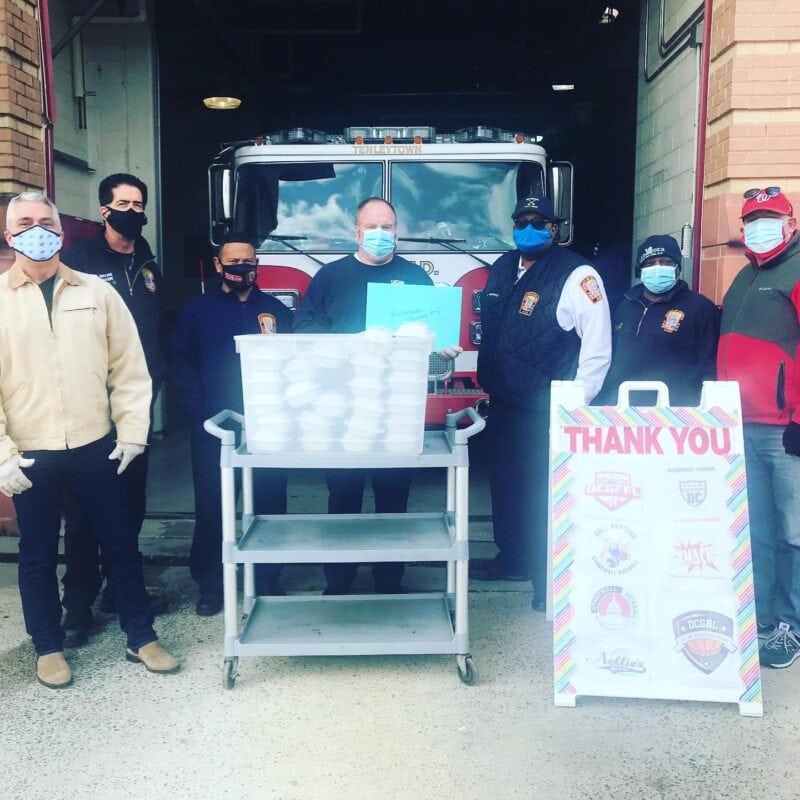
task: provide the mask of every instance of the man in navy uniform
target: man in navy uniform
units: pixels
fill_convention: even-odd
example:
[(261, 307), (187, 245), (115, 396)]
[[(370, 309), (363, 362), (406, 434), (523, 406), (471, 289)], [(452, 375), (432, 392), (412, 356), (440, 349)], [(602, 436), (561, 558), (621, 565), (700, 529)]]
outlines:
[[(618, 386), (625, 380), (649, 380), (662, 381), (668, 386), (670, 402), (672, 406), (694, 406), (699, 404), (703, 381), (716, 379), (716, 358), (719, 333), (719, 312), (711, 300), (691, 290), (685, 281), (680, 279), (682, 255), (676, 239), (667, 235), (655, 235), (647, 238), (637, 249), (636, 268), (642, 279), (629, 290), (613, 314), (613, 348), (612, 363), (601, 392), (595, 400), (596, 404), (616, 405)], [(653, 392), (631, 392), (630, 405), (653, 405)]]
[[(178, 400), (188, 414), (191, 424), (191, 452), (195, 506), (195, 529), (190, 554), (190, 573), (200, 589), (195, 611), (201, 616), (213, 616), (222, 609), (223, 597), (221, 542), (220, 440), (203, 430), (203, 421), (226, 408), (242, 414), (243, 400), (240, 366), (233, 336), (247, 334), (279, 334), (292, 332), (292, 313), (277, 299), (260, 291), (256, 285), (257, 259), (253, 245), (247, 235), (231, 232), (224, 237), (214, 260), (215, 268), (221, 279), (217, 288), (190, 301), (181, 312), (174, 332), (172, 348), (172, 377)], [(254, 511), (258, 514), (286, 513), (286, 474), (277, 470), (259, 469), (253, 471)], [(256, 565), (256, 592), (261, 595), (279, 593), (277, 582), (279, 568), (272, 565)]]
[(556, 216), (548, 198), (532, 196), (519, 200), (512, 215), (515, 249), (503, 255), (491, 267), (481, 301), (482, 339), (478, 359), (478, 381), (491, 397), (487, 431), (494, 538), (499, 551), (489, 568), (472, 572), (477, 580), (533, 580), (533, 609), (544, 610), (546, 600), (549, 458), (549, 425), (550, 383), (554, 380), (583, 380), (587, 403), (598, 393), (606, 374), (611, 356), (611, 324), (604, 286), (598, 272), (582, 256), (555, 244), (561, 218)]
[[(62, 255), (62, 262), (76, 270), (96, 275), (110, 284), (120, 295), (133, 316), (144, 352), (152, 384), (150, 436), (152, 435), (153, 409), (166, 369), (160, 338), (164, 305), (162, 276), (147, 241), (140, 235), (147, 222), (145, 211), (148, 199), (147, 185), (135, 176), (123, 172), (106, 176), (99, 184), (98, 196), (104, 227), (97, 235), (72, 247)], [(66, 571), (63, 579), (64, 593), (62, 603), (65, 609), (64, 624), (67, 636), (66, 646), (79, 646), (86, 642), (93, 620), (91, 608), (102, 584), (97, 533), (92, 530), (85, 512), (73, 498), (68, 498), (65, 513), (65, 545)], [(148, 447), (124, 473), (123, 478), (135, 529), (140, 532), (146, 509), (146, 488), (149, 451)], [(116, 613), (114, 588), (108, 582), (100, 600), (100, 610), (106, 613)], [(164, 612), (166, 605), (162, 597), (148, 594), (153, 614)]]

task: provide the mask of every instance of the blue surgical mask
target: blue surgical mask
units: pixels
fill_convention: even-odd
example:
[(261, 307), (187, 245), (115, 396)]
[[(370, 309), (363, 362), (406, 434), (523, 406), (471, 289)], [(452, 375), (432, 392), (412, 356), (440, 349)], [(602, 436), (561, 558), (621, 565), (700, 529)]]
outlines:
[(676, 267), (665, 265), (655, 265), (648, 267), (643, 267), (641, 271), (641, 280), (646, 289), (653, 294), (661, 294), (669, 291), (676, 285), (677, 281), (678, 271)]
[(13, 236), (13, 249), (33, 261), (46, 261), (53, 257), (61, 248), (62, 244), (61, 235), (39, 225), (35, 225)]
[(784, 240), (784, 224), (782, 219), (763, 217), (744, 224), (744, 242), (747, 249), (757, 254), (768, 253), (781, 245)]
[(376, 258), (383, 258), (391, 254), (395, 248), (395, 238), (392, 232), (378, 228), (364, 230), (362, 241), (362, 246), (365, 251)]
[(528, 256), (533, 255), (542, 251), (552, 242), (552, 236), (551, 231), (546, 228), (538, 229), (529, 224), (522, 230), (515, 228), (513, 230), (513, 238), (517, 247), (522, 254)]

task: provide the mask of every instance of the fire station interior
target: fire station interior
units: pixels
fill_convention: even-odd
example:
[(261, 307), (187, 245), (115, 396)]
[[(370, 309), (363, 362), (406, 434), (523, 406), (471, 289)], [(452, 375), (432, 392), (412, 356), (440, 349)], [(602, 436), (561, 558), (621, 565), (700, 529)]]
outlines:
[[(443, 133), (481, 124), (538, 136), (549, 157), (574, 163), (573, 248), (594, 261), (603, 275), (613, 305), (630, 283), (639, 16), (639, 0), (494, 0), (406, 0), (399, 4), (360, 0), (177, 0), (152, 5), (159, 64), (163, 253), (170, 308), (175, 309), (200, 290), (200, 259), (209, 267), (207, 170), (222, 144), (288, 128), (306, 127), (335, 134), (352, 125), (428, 125)], [(201, 100), (210, 95), (233, 95), (243, 101), (236, 110), (208, 110)]]

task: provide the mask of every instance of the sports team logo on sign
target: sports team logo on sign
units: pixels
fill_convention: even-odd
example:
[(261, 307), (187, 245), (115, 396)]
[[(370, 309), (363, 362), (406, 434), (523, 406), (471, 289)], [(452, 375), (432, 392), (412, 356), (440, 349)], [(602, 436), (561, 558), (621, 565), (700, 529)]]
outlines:
[(719, 569), (714, 560), (714, 544), (710, 542), (690, 542), (679, 542), (674, 545), (674, 557), (678, 562), (681, 569), (687, 576), (697, 573), (704, 573), (710, 570), (718, 573)]
[(276, 319), (274, 315), (267, 313), (262, 313), (258, 315), (258, 322), (262, 334), (271, 334), (276, 332)]
[(662, 330), (669, 333), (676, 332), (685, 316), (683, 311), (673, 309), (667, 312), (661, 325)]
[(698, 507), (703, 503), (707, 495), (707, 485), (706, 481), (700, 480), (688, 480), (679, 482), (680, 493), (684, 501), (689, 505), (693, 507)]
[(721, 613), (709, 611), (690, 611), (673, 619), (673, 628), (675, 636), (675, 651), (681, 651), (692, 665), (705, 674), (711, 674), (724, 662), (729, 652), (735, 652), (733, 620)]
[(613, 675), (632, 675), (643, 674), (647, 672), (646, 666), (643, 660), (634, 656), (627, 650), (619, 648), (609, 652), (602, 652), (600, 656), (594, 661), (595, 666), (599, 669)]
[(601, 547), (592, 557), (593, 562), (599, 569), (608, 574), (615, 575), (627, 574), (633, 570), (640, 561), (632, 556), (631, 546), (637, 535), (626, 525), (612, 524), (596, 529), (594, 534), (602, 543)]
[(608, 631), (621, 631), (633, 625), (637, 617), (637, 606), (633, 597), (619, 586), (605, 586), (594, 595), (591, 601), (591, 613), (599, 624)]
[(597, 303), (603, 301), (603, 295), (598, 282), (594, 276), (589, 275), (581, 280), (580, 285), (583, 291), (592, 303)]
[(632, 484), (630, 474), (618, 472), (603, 472), (595, 473), (595, 482), (585, 486), (585, 494), (593, 497), (612, 512), (625, 505), (632, 500), (637, 500), (641, 498), (641, 488)]
[(540, 298), (538, 294), (535, 292), (530, 291), (525, 293), (520, 306), (519, 313), (527, 316), (531, 316)]

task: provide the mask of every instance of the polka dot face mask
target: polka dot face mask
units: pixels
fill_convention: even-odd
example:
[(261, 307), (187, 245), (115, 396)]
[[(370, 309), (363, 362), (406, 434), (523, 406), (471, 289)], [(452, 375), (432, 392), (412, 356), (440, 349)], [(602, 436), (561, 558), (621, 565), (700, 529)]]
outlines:
[(38, 225), (36, 225), (13, 236), (13, 249), (33, 261), (46, 261), (53, 257), (61, 248), (61, 235)]

